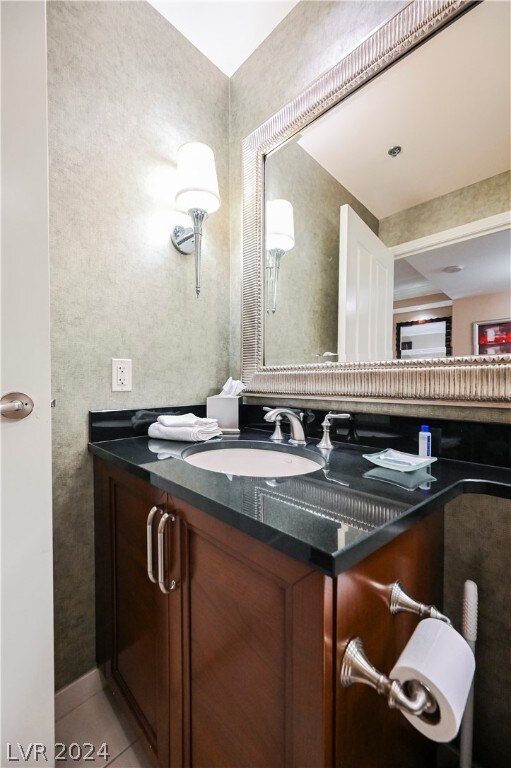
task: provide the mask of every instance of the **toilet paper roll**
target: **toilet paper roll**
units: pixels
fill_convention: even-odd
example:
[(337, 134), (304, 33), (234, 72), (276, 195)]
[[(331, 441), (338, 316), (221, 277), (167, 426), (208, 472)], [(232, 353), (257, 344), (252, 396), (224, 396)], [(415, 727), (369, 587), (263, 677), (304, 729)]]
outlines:
[(450, 626), (440, 620), (428, 618), (421, 621), (417, 627), (391, 672), (389, 677), (403, 683), (413, 680), (418, 680), (426, 686), (437, 702), (438, 710), (435, 715), (414, 716), (403, 713), (413, 726), (427, 737), (437, 742), (449, 742), (456, 736), (459, 729), (474, 674), (475, 664), (473, 653), (464, 638)]

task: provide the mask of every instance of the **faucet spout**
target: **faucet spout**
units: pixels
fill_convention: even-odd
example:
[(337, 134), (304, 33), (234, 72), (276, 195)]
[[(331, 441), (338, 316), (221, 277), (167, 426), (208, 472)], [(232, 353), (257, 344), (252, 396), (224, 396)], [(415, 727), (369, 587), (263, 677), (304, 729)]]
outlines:
[(305, 446), (306, 444), (305, 436), (303, 426), (299, 416), (291, 409), (278, 407), (268, 411), (264, 417), (267, 422), (275, 422), (278, 416), (285, 418), (289, 421), (291, 432), (291, 436), (288, 442), (292, 445), (301, 446)]

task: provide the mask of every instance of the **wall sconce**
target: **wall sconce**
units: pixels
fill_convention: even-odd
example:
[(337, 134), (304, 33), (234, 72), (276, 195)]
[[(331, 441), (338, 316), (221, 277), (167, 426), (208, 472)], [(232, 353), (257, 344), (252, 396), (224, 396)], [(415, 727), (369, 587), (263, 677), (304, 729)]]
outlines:
[(289, 201), (281, 199), (266, 202), (266, 289), (267, 313), (271, 310), (274, 314), (276, 310), (277, 291), (281, 257), (294, 247), (294, 230), (293, 207)]
[(193, 227), (187, 228), (179, 225), (174, 228), (171, 234), (172, 243), (180, 253), (187, 254), (194, 252), (195, 256), (196, 292), (198, 298), (201, 288), (200, 280), (201, 262), (202, 225), (208, 214), (216, 212), (220, 205), (220, 198), (213, 150), (205, 144), (198, 142), (189, 142), (179, 147), (177, 155), (177, 177), (178, 181), (175, 202), (177, 207), (181, 210), (187, 211), (193, 222)]

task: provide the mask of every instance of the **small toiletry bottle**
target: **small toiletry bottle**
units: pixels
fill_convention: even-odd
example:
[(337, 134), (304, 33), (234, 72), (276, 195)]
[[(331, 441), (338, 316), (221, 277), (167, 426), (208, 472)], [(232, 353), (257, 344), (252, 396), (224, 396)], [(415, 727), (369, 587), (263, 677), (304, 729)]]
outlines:
[(420, 430), (419, 437), (419, 456), (424, 457), (431, 457), (431, 434), (429, 426), (425, 425), (422, 425)]

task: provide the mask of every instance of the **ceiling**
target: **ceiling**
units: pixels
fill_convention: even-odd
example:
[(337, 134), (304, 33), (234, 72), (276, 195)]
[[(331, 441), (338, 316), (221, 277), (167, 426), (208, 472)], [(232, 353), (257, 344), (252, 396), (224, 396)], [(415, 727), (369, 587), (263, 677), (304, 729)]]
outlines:
[(177, 2), (168, 2), (157, 0), (149, 0), (150, 4), (158, 11), (225, 74), (230, 77), (293, 8), (299, 0), (261, 0), (254, 2), (247, 0), (224, 0), (218, 3), (214, 0), (199, 2), (192, 0)]
[[(407, 257), (406, 261), (432, 284), (439, 291), (454, 299), (509, 290), (511, 283), (511, 230), (508, 229), (445, 246)], [(462, 265), (462, 270), (455, 273), (445, 272), (445, 266)]]
[(432, 295), (439, 293), (439, 290), (422, 274), (410, 264), (406, 258), (396, 259), (394, 266), (394, 291), (393, 295), (394, 301), (398, 301), (406, 299)]
[[(307, 129), (299, 140), (301, 146), (380, 220), (395, 213), (490, 177), (510, 169), (510, 124), (511, 74), (510, 3), (484, 2), (347, 99)], [(403, 151), (395, 158), (388, 156), (388, 148), (399, 144)]]

